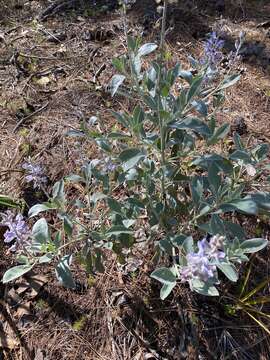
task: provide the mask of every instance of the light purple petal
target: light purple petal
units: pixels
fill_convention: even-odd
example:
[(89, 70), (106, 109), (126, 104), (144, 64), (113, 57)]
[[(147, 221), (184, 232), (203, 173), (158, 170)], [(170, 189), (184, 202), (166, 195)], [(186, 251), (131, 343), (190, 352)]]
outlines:
[(17, 237), (16, 233), (13, 231), (7, 230), (4, 234), (4, 242), (7, 243), (11, 242), (13, 240)]

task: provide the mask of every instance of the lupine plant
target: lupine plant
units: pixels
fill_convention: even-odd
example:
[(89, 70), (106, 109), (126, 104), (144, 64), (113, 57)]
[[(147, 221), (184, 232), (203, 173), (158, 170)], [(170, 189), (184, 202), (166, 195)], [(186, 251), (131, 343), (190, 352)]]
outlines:
[[(237, 220), (237, 213), (255, 216), (260, 212), (270, 213), (270, 194), (265, 192), (252, 193), (253, 179), (260, 177), (268, 151), (267, 144), (260, 144), (250, 149), (245, 147), (239, 135), (235, 134), (233, 148), (228, 148), (225, 139), (231, 129), (228, 123), (218, 123), (216, 116), (222, 109), (226, 96), (226, 90), (239, 80), (239, 75), (217, 71), (222, 42), (215, 35), (206, 43), (203, 61), (190, 58), (190, 65), (183, 67), (179, 64), (169, 67), (166, 54), (165, 32), (167, 1), (164, 1), (160, 47), (153, 43), (140, 44), (140, 40), (127, 36), (128, 54), (113, 60), (117, 73), (112, 78), (110, 88), (112, 96), (119, 96), (120, 102), (128, 101), (128, 106), (119, 112), (111, 111), (117, 123), (107, 132), (95, 123), (82, 122), (80, 131), (70, 131), (69, 136), (78, 136), (96, 144), (101, 150), (100, 159), (92, 159), (83, 166), (79, 174), (71, 174), (54, 185), (51, 198), (46, 203), (35, 205), (29, 212), (30, 219), (43, 212), (51, 212), (61, 220), (62, 228), (49, 227), (45, 218), (41, 218), (33, 225), (30, 242), (19, 257), (20, 265), (7, 271), (3, 280), (7, 282), (23, 274), (35, 265), (50, 262), (56, 263), (56, 274), (61, 283), (70, 288), (76, 287), (70, 269), (76, 248), (76, 259), (90, 275), (104, 269), (104, 257), (110, 250), (117, 254), (119, 263), (125, 261), (125, 250), (136, 251), (138, 244), (152, 247), (158, 267), (150, 276), (162, 283), (161, 298), (166, 298), (178, 283), (187, 283), (192, 290), (204, 295), (217, 296), (220, 271), (231, 281), (236, 282), (238, 278), (238, 264), (248, 261), (248, 254), (259, 251), (267, 245), (267, 240), (260, 238), (247, 239), (245, 230)], [(71, 183), (76, 183), (81, 192), (76, 200), (69, 201), (68, 192)], [(145, 57), (151, 54), (153, 60), (146, 63)], [(216, 76), (208, 77), (213, 70)], [(126, 108), (134, 108), (130, 112)], [(157, 57), (152, 56), (157, 51)]]
[(25, 170), (26, 174), (25, 178), (26, 182), (31, 183), (33, 184), (33, 188), (36, 189), (41, 189), (47, 182), (47, 177), (45, 176), (43, 168), (38, 164), (33, 163), (30, 159), (21, 166)]

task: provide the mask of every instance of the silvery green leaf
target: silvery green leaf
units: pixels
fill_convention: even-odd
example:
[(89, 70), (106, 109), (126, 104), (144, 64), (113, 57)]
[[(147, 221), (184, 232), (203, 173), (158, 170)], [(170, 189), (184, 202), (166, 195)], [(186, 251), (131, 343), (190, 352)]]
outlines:
[(233, 171), (233, 167), (231, 162), (227, 159), (217, 154), (206, 154), (202, 156), (199, 156), (193, 160), (192, 164), (203, 167), (203, 168), (207, 169), (209, 165), (211, 162), (215, 162), (216, 165), (219, 169), (227, 174), (231, 174)]
[(66, 134), (66, 136), (75, 137), (85, 137), (85, 133), (81, 131), (77, 130), (69, 130)]
[(159, 246), (162, 251), (168, 255), (172, 255), (172, 251), (173, 247), (172, 242), (168, 239), (166, 238), (159, 241)]
[(230, 159), (233, 160), (241, 160), (245, 163), (252, 163), (252, 160), (248, 153), (249, 152), (247, 152), (243, 150), (238, 150), (234, 151), (231, 155), (230, 153)]
[(191, 72), (189, 71), (188, 71), (183, 70), (179, 72), (179, 76), (185, 80), (190, 84), (192, 83), (193, 76)]
[(202, 115), (206, 117), (208, 114), (208, 110), (207, 106), (205, 102), (201, 100), (196, 100), (192, 101), (192, 106), (194, 106), (197, 111)]
[(120, 215), (122, 215), (122, 207), (119, 202), (112, 198), (108, 197), (107, 200), (108, 205), (111, 211), (112, 211)]
[(54, 184), (52, 193), (53, 195), (53, 199), (60, 202), (60, 203), (64, 203), (65, 201), (64, 185), (64, 181), (62, 179)]
[(264, 210), (268, 212), (270, 212), (270, 193), (268, 192), (257, 192), (259, 193), (250, 194), (250, 198), (254, 201), (255, 201), (260, 210)]
[(192, 180), (191, 185), (192, 199), (196, 207), (197, 207), (200, 205), (200, 201), (203, 195), (203, 186), (202, 181), (198, 178), (200, 177), (195, 176)]
[(38, 263), (42, 264), (44, 263), (48, 263), (53, 260), (54, 256), (54, 254), (50, 253), (44, 255), (40, 257), (39, 256)]
[(135, 224), (136, 222), (136, 220), (134, 219), (126, 219), (122, 221), (124, 226), (127, 228), (128, 228)]
[(211, 230), (211, 234), (214, 235), (218, 234), (221, 235), (226, 235), (226, 231), (223, 220), (221, 220), (221, 219), (217, 214), (213, 214), (211, 217), (210, 224)]
[(239, 224), (230, 222), (231, 221), (224, 221), (227, 233), (228, 233), (232, 236), (230, 237), (236, 237), (240, 240), (242, 240), (246, 238), (246, 235), (244, 230)]
[(214, 196), (216, 197), (218, 193), (219, 189), (221, 185), (221, 176), (219, 175), (219, 171), (220, 171), (216, 164), (213, 162), (214, 163), (210, 163), (208, 170), (208, 181), (210, 185)]
[(114, 96), (116, 93), (118, 89), (124, 81), (125, 80), (125, 76), (123, 75), (114, 75), (111, 80), (110, 87), (111, 91), (111, 95)]
[(205, 123), (201, 120), (197, 118), (193, 117), (186, 117), (185, 119), (172, 123), (174, 124), (169, 125), (170, 128), (181, 129), (187, 129), (192, 130), (199, 133), (203, 135), (210, 136), (211, 134), (211, 132), (207, 124)]
[(257, 145), (253, 150), (252, 148), (251, 153), (256, 160), (257, 162), (264, 160), (269, 152), (269, 144), (264, 143)]
[(132, 36), (128, 35), (127, 38), (128, 48), (133, 51), (134, 51), (138, 48), (139, 40), (138, 38), (133, 38)]
[(110, 153), (112, 149), (111, 146), (106, 139), (102, 138), (98, 138), (95, 140), (97, 144), (100, 148), (106, 152), (109, 152)]
[(64, 287), (74, 289), (76, 288), (75, 282), (74, 281), (70, 270), (70, 266), (72, 261), (72, 255), (64, 255), (60, 260), (55, 269), (57, 279)]
[(110, 132), (112, 133), (108, 134), (108, 138), (115, 139), (130, 139), (131, 137), (132, 136), (121, 132)]
[(128, 128), (129, 123), (129, 119), (127, 115), (126, 114), (122, 114), (114, 111), (112, 110), (111, 112), (118, 122), (125, 127)]
[(38, 204), (31, 207), (28, 213), (28, 216), (31, 217), (38, 215), (41, 211), (42, 212), (50, 210), (55, 209), (57, 208), (55, 204), (49, 203), (45, 203), (41, 204)]
[(132, 168), (127, 171), (129, 172), (127, 172), (125, 177), (127, 181), (133, 181), (137, 179), (138, 179), (139, 173), (138, 175), (138, 171), (134, 168)]
[(231, 75), (224, 79), (224, 80), (219, 88), (219, 90), (225, 89), (233, 85), (239, 81), (240, 77), (240, 75), (232, 74), (234, 75)]
[(35, 242), (39, 244), (46, 244), (50, 239), (49, 231), (47, 222), (45, 218), (41, 218), (35, 223), (32, 229), (32, 235), (34, 239), (34, 243)]
[(132, 207), (137, 208), (140, 210), (145, 209), (145, 205), (141, 200), (134, 197), (131, 197), (127, 200), (128, 202)]
[(125, 150), (119, 155), (119, 159), (121, 160), (124, 171), (127, 171), (137, 165), (139, 161), (141, 161), (145, 156), (141, 151), (140, 149), (134, 148), (130, 148)]
[(183, 234), (181, 234), (172, 238), (171, 240), (174, 246), (178, 247), (186, 253), (186, 254), (194, 251), (194, 244), (193, 237), (191, 236), (187, 236)]
[(240, 135), (236, 132), (235, 132), (233, 136), (234, 143), (236, 147), (237, 150), (245, 150), (245, 148), (242, 142)]
[(132, 234), (133, 232), (133, 231), (129, 229), (124, 226), (120, 225), (113, 225), (106, 233), (106, 237), (109, 237), (113, 235), (117, 236), (123, 234)]
[(249, 199), (240, 199), (238, 200), (234, 200), (230, 202), (222, 204), (220, 207), (220, 209), (224, 212), (236, 211), (238, 210), (247, 214), (256, 215), (258, 209), (256, 204), (253, 200)]
[(218, 269), (222, 271), (224, 274), (230, 281), (235, 282), (238, 280), (238, 274), (235, 268), (232, 264), (225, 262), (221, 262), (217, 264)]
[(175, 284), (176, 280), (177, 280), (175, 275), (172, 269), (167, 268), (163, 267), (155, 270), (151, 273), (151, 277), (159, 281), (164, 284), (168, 284), (170, 285)]
[(71, 175), (65, 177), (65, 180), (76, 183), (84, 182), (84, 179), (80, 176), (75, 174), (71, 174)]
[(19, 264), (23, 264), (25, 265), (29, 264), (29, 260), (27, 256), (22, 254), (21, 254), (17, 256), (16, 259)]
[(208, 204), (204, 206), (200, 209), (198, 216), (201, 217), (207, 214), (211, 211), (211, 208)]
[(222, 139), (229, 133), (230, 129), (230, 124), (226, 124), (226, 123), (222, 125), (217, 129), (215, 130), (213, 135), (208, 139), (207, 143), (210, 145), (212, 145), (218, 142), (218, 140), (220, 140)]
[(98, 193), (94, 193), (90, 198), (91, 202), (93, 202), (95, 204), (99, 201), (107, 198), (107, 195), (103, 194), (104, 193), (96, 192)]
[(200, 294), (208, 296), (219, 296), (219, 293), (216, 287), (211, 284), (205, 283), (199, 280), (194, 279), (194, 280), (191, 281), (191, 290), (192, 290)]
[(24, 265), (19, 265), (11, 268), (5, 272), (3, 277), (2, 281), (4, 284), (16, 279), (20, 277), (28, 272), (33, 268), (33, 264), (28, 264)]
[(266, 239), (260, 238), (253, 238), (255, 239), (250, 239), (243, 241), (240, 245), (240, 249), (245, 253), (254, 253), (261, 250), (267, 246), (268, 245), (268, 241)]
[(73, 224), (69, 216), (65, 215), (63, 217), (63, 221), (64, 231), (67, 236), (67, 237), (71, 237), (72, 236), (73, 228)]
[(157, 45), (153, 43), (147, 43), (143, 45), (139, 48), (138, 53), (139, 56), (143, 56), (147, 55), (151, 53), (157, 49)]
[(203, 76), (200, 76), (196, 77), (192, 80), (190, 88), (187, 94), (187, 103), (199, 92), (202, 82), (204, 78)]
[(163, 285), (160, 291), (160, 296), (161, 300), (163, 300), (168, 297), (171, 292), (176, 285), (176, 282), (168, 284), (163, 284)]

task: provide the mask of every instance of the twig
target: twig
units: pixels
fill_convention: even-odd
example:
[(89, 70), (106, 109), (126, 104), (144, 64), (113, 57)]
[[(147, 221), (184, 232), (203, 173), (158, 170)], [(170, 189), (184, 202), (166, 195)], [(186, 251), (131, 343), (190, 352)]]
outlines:
[(25, 354), (29, 360), (32, 358), (31, 350), (30, 349), (25, 341), (22, 336), (20, 331), (17, 326), (10, 313), (6, 310), (6, 306), (5, 302), (1, 300), (0, 303), (0, 311), (4, 318), (7, 322), (12, 330), (14, 334), (18, 340), (22, 349), (25, 351)]
[(106, 68), (106, 65), (107, 64), (103, 63), (96, 72), (93, 78), (93, 81), (95, 84), (101, 74)]
[(20, 120), (16, 125), (13, 130), (13, 133), (16, 132), (19, 127), (26, 121), (30, 118), (42, 111), (48, 106), (49, 102), (46, 103), (46, 104), (32, 113), (25, 117)]

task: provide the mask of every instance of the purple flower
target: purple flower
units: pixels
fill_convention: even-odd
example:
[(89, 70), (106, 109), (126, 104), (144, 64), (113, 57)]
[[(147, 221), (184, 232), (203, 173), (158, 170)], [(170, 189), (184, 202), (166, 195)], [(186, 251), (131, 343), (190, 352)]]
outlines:
[(221, 51), (224, 45), (224, 41), (220, 39), (219, 38), (216, 32), (212, 32), (209, 38), (209, 39), (204, 42), (204, 50), (203, 63), (208, 63), (211, 68), (215, 68), (222, 59), (223, 55)]
[(44, 174), (43, 168), (39, 165), (32, 163), (29, 159), (29, 161), (23, 164), (22, 167), (22, 168), (26, 170), (27, 174), (25, 177), (25, 179), (28, 183), (33, 182), (33, 187), (36, 188), (40, 188), (47, 183), (47, 178)]
[(193, 279), (198, 279), (203, 281), (206, 282), (210, 279), (214, 277), (214, 273), (216, 270), (216, 266), (210, 263), (208, 256), (204, 253), (200, 254), (200, 250), (198, 253), (192, 253), (187, 255), (187, 266), (183, 267), (181, 271), (181, 277), (182, 281), (189, 281)]
[(106, 173), (110, 172), (114, 172), (117, 169), (118, 165), (114, 163), (110, 157), (106, 157), (104, 160), (104, 165), (103, 169)]
[(2, 214), (2, 220), (1, 225), (8, 227), (8, 229), (4, 234), (4, 241), (5, 243), (9, 243), (15, 240), (15, 242), (10, 248), (11, 252), (19, 249), (23, 249), (25, 246), (30, 244), (30, 231), (28, 227), (21, 214), (14, 215), (11, 211), (8, 211), (4, 214)]
[(197, 279), (206, 282), (209, 280), (214, 278), (217, 269), (215, 263), (225, 257), (225, 253), (220, 250), (224, 248), (223, 247), (224, 237), (216, 235), (211, 238), (209, 242), (205, 238), (198, 242), (198, 252), (194, 254), (194, 252), (187, 254), (186, 258), (187, 262), (187, 265), (181, 268), (181, 282), (188, 282), (194, 279)]

